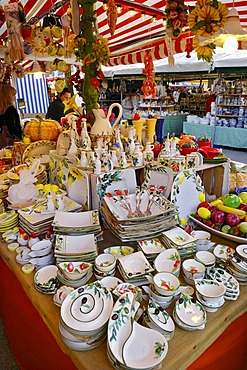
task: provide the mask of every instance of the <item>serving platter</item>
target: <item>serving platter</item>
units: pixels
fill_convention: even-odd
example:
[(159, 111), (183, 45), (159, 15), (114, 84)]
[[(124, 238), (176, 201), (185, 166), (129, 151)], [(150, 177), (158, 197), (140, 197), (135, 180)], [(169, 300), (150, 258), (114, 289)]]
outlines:
[(182, 171), (176, 176), (172, 185), (171, 194), (171, 202), (175, 204), (178, 208), (179, 213), (178, 218), (179, 224), (184, 227), (187, 225), (190, 214), (194, 212), (196, 208), (199, 203), (205, 200), (205, 190), (200, 177), (196, 172), (191, 169)]
[(50, 150), (54, 150), (56, 147), (56, 141), (44, 140), (41, 140), (34, 142), (27, 146), (23, 153), (22, 159), (24, 163), (27, 158), (35, 157), (39, 157), (43, 155), (44, 154), (48, 154)]
[(216, 230), (204, 224), (190, 215), (189, 218), (194, 222), (200, 226), (202, 228), (206, 230), (227, 240), (230, 240), (240, 244), (247, 244), (247, 239), (245, 238), (239, 237), (221, 232), (221, 231)]

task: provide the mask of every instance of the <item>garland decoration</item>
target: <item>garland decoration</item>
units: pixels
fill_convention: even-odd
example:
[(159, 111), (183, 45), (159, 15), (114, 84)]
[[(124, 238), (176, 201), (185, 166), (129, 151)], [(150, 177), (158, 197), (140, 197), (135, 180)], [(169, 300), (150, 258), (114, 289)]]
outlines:
[(187, 8), (184, 3), (184, 0), (167, 0), (165, 12), (167, 20), (166, 32), (169, 37), (176, 38), (182, 33), (182, 29), (187, 25), (187, 21), (188, 15)]
[(221, 28), (223, 28), (227, 18), (228, 10), (226, 5), (217, 0), (198, 0), (195, 7), (189, 7), (190, 13), (188, 17), (188, 24), (191, 30), (195, 35), (193, 42), (193, 46), (197, 54), (198, 60), (202, 59), (208, 62), (212, 60), (215, 47), (216, 46), (212, 43), (204, 46), (200, 46), (199, 37), (210, 38), (214, 34)]
[(80, 29), (78, 34), (74, 39), (74, 51), (76, 56), (76, 60), (82, 63), (85, 75), (84, 78), (79, 85), (78, 94), (82, 97), (85, 102), (87, 114), (91, 114), (93, 109), (99, 107), (97, 101), (98, 102), (100, 81), (103, 77), (101, 69), (102, 64), (107, 64), (110, 54), (108, 44), (108, 40), (94, 32), (96, 23), (96, 13), (94, 9), (94, 5), (97, 0), (77, 0), (78, 4), (81, 9), (79, 27)]

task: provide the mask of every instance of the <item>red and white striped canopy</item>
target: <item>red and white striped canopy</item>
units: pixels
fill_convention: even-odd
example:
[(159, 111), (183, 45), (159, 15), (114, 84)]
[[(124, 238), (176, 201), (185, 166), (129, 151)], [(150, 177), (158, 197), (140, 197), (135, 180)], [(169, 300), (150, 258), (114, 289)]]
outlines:
[[(145, 49), (150, 48), (154, 59), (160, 59), (166, 57), (168, 54), (164, 40), (165, 31), (165, 27), (163, 23), (163, 14), (166, 4), (166, 0), (115, 0), (115, 3), (122, 6), (122, 11), (118, 16), (117, 24), (115, 32), (113, 36), (111, 36), (107, 22), (106, 10), (104, 10), (103, 1), (97, 1), (96, 5), (98, 28), (101, 35), (108, 38), (111, 55), (108, 65), (131, 64), (143, 61), (143, 53)], [(33, 17), (38, 16), (51, 9), (53, 5), (59, 2), (59, 0), (21, 0), (27, 16), (27, 22)], [(247, 30), (247, 0), (237, 0), (233, 1), (225, 0), (220, 0), (230, 9), (234, 6), (239, 14), (241, 26)], [(184, 51), (186, 44), (186, 39), (189, 35), (188, 32), (174, 41), (174, 51), (177, 53)], [(0, 41), (7, 36), (6, 26), (4, 23), (0, 30)], [(66, 4), (56, 11), (57, 14), (62, 15), (66, 12), (67, 6)], [(185, 0), (185, 5), (195, 5), (196, 0)], [(129, 10), (132, 5), (134, 9), (133, 16), (130, 16)], [(2, 0), (1, 5), (8, 3), (8, 0)], [(153, 15), (156, 15), (156, 22), (153, 22)], [(146, 15), (141, 16), (145, 11)]]

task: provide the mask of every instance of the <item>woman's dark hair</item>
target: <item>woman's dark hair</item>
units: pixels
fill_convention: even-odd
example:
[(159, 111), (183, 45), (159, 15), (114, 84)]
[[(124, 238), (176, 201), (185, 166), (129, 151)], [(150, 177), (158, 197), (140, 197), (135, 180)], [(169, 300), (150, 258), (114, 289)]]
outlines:
[(66, 93), (71, 93), (71, 92), (66, 86), (59, 94), (59, 96), (61, 96), (65, 94)]

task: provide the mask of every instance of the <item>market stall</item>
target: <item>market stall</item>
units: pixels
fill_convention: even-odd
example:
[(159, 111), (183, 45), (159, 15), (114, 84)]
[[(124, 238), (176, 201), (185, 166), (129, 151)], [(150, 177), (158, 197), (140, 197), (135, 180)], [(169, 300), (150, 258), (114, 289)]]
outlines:
[[(185, 3), (168, 2), (160, 9), (156, 0), (149, 3), (120, 1), (121, 8), (112, 1), (105, 3), (83, 0), (36, 2), (29, 0), (24, 4), (6, 1), (0, 11), (3, 37), (7, 37), (1, 49), (5, 54), (1, 72), (1, 92), (6, 91), (9, 101), (1, 116), (11, 109), (14, 118), (1, 133), (8, 133), (1, 148), (0, 203), (1, 260), (0, 309), (14, 355), (19, 366), (25, 370), (46, 368), (111, 369), (200, 369), (214, 366), (220, 369), (230, 365), (241, 368), (245, 358), (244, 347), (246, 315), (245, 288), (247, 277), (246, 237), (247, 233), (247, 194), (244, 187), (229, 194), (229, 161), (209, 139), (183, 134), (185, 115), (179, 114), (169, 88), (156, 84), (154, 60), (166, 56), (170, 67), (175, 65), (174, 55), (185, 51), (188, 59), (194, 48), (197, 58), (209, 65), (218, 44), (224, 45), (214, 34), (227, 24), (228, 6), (217, 1), (206, 5), (199, 2), (189, 13)], [(19, 127), (18, 115), (13, 105), (16, 90), (9, 83), (27, 72), (39, 77), (49, 71), (64, 73), (66, 78), (55, 82), (58, 95), (52, 107), (59, 119), (44, 118), (40, 115), (25, 124), (22, 141), (13, 130)], [(117, 102), (105, 107), (99, 107), (101, 88), (107, 89), (103, 66), (120, 64), (142, 62), (142, 80), (140, 105), (135, 94), (129, 121), (121, 121), (123, 106)], [(246, 32), (234, 36), (240, 49), (245, 49)], [(240, 15), (235, 18), (245, 26), (245, 20), (240, 1)], [(244, 96), (246, 88), (242, 80), (236, 87)], [(76, 94), (70, 94), (74, 90), (82, 97), (81, 106), (76, 105)], [(164, 31), (164, 13), (167, 21), (165, 38), (161, 35)], [(26, 93), (34, 94), (35, 84)], [(187, 100), (187, 91), (181, 92)], [(202, 19), (198, 25), (198, 12)], [(48, 95), (43, 94), (44, 104)], [(38, 109), (44, 114), (41, 104)]]

